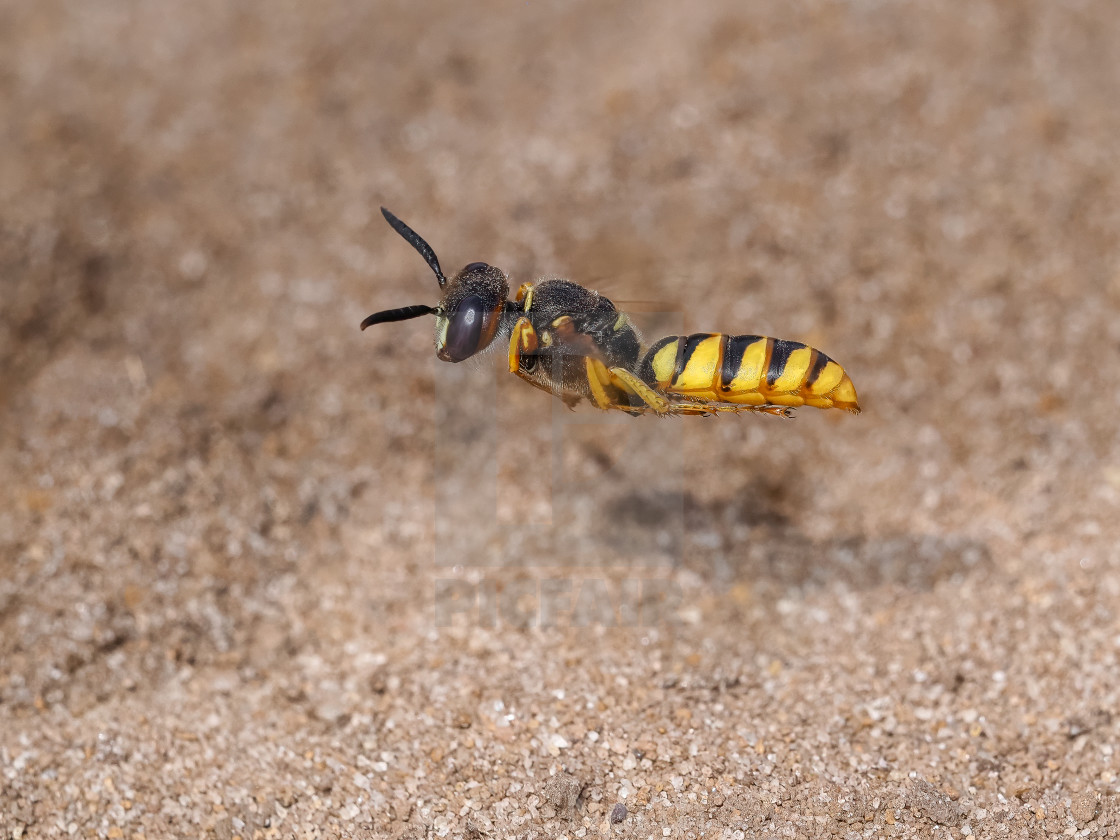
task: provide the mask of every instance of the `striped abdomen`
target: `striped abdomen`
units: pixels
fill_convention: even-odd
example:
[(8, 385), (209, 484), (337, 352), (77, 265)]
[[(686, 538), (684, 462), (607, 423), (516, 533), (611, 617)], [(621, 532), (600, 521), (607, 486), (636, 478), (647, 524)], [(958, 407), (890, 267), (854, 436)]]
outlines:
[(840, 408), (856, 413), (860, 412), (854, 385), (842, 367), (820, 351), (801, 343), (751, 335), (739, 336), (701, 333), (663, 338), (651, 346), (640, 363), (638, 374), (643, 381), (664, 393), (677, 394), (700, 401), (753, 405), (810, 406), (821, 408)]

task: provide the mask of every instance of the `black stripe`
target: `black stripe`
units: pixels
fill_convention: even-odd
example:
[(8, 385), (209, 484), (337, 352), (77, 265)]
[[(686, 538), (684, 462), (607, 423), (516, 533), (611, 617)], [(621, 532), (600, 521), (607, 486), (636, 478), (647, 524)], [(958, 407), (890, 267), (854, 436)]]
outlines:
[(703, 333), (689, 335), (678, 347), (678, 351), (673, 382), (675, 383), (687, 367), (691, 357), (700, 343), (712, 337), (717, 334)]
[(720, 368), (716, 371), (715, 380), (713, 383), (713, 390), (717, 390), (723, 381), (722, 377), (723, 373), (723, 365), (728, 351), (728, 347), (731, 337), (726, 334), (720, 334), (719, 362)]
[(814, 350), (815, 358), (811, 365), (806, 379), (805, 386), (810, 387), (815, 383), (824, 369), (831, 360), (829, 357), (819, 350)]
[[(637, 374), (642, 381), (656, 389), (660, 389), (661, 385), (657, 380), (653, 370), (653, 360), (659, 351), (667, 345), (673, 342), (677, 342), (680, 337), (676, 336), (668, 336), (657, 341), (650, 347), (643, 357), (638, 369)], [(681, 352), (678, 346), (678, 357)]]
[(793, 351), (806, 347), (807, 346), (799, 342), (775, 339), (773, 343), (773, 348), (767, 373), (767, 385), (772, 388), (775, 382), (779, 379), (783, 372), (789, 357)]
[(677, 339), (677, 350), (674, 365), (674, 371), (669, 384), (673, 384), (680, 375), (683, 370), (684, 364), (684, 352), (688, 337), (680, 336)]
[(721, 372), (721, 382), (722, 390), (729, 391), (734, 380), (740, 369), (744, 352), (746, 348), (763, 337), (755, 335), (743, 335), (741, 336), (730, 336), (725, 350)]

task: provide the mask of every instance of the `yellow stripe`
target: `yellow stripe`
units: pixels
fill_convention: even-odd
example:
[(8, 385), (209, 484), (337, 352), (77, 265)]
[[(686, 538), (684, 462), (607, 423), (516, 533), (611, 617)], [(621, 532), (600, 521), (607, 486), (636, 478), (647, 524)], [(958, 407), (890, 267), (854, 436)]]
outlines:
[(808, 392), (815, 396), (821, 396), (826, 395), (836, 387), (840, 382), (844, 375), (844, 371), (840, 365), (833, 361), (829, 361), (822, 370), (816, 381), (809, 387)]
[(447, 334), (449, 326), (449, 319), (441, 316), (437, 316), (436, 325), (436, 346), (437, 352), (441, 352), (445, 348), (447, 339)]
[(687, 360), (684, 369), (674, 381), (672, 388), (673, 392), (712, 391), (721, 361), (721, 351), (722, 335), (715, 334), (699, 342)]
[(767, 360), (769, 339), (761, 338), (748, 346), (743, 353), (739, 368), (730, 384), (729, 401), (751, 404), (763, 404), (751, 401), (735, 399), (734, 396), (758, 391), (759, 385), (763, 380)]
[[(774, 393), (779, 393), (796, 391), (804, 381), (808, 373), (813, 351), (811, 347), (802, 347), (790, 353), (782, 373), (768, 390)], [(786, 405), (790, 403), (776, 403)]]
[(682, 336), (675, 341), (668, 343), (657, 352), (652, 361), (652, 368), (657, 382), (663, 386), (668, 385), (672, 380), (674, 374), (678, 343), (685, 340)]
[(858, 404), (858, 400), (854, 386), (847, 374), (845, 373), (841, 382), (833, 390), (829, 395), (836, 407), (859, 413), (860, 409)]

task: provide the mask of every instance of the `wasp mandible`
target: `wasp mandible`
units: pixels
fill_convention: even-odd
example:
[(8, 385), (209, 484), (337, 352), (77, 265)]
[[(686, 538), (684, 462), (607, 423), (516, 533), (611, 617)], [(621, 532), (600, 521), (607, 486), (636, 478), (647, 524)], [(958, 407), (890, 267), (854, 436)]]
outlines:
[(441, 361), (460, 362), (485, 350), (498, 336), (508, 336), (508, 370), (573, 407), (584, 398), (602, 410), (618, 409), (631, 414), (694, 415), (750, 411), (790, 417), (797, 406), (844, 409), (858, 415), (860, 409), (854, 385), (842, 366), (817, 349), (798, 342), (753, 335), (701, 333), (663, 338), (646, 347), (626, 312), (619, 311), (608, 298), (566, 279), (547, 279), (521, 285), (514, 301), (508, 299), (509, 287), (505, 272), (484, 262), (471, 262), (448, 280), (430, 244), (383, 206), (381, 211), (389, 225), (421, 254), (435, 275), (443, 296), (438, 306), (415, 305), (373, 313), (360, 324), (362, 330), (374, 324), (410, 319), (430, 314), (436, 316), (436, 352)]

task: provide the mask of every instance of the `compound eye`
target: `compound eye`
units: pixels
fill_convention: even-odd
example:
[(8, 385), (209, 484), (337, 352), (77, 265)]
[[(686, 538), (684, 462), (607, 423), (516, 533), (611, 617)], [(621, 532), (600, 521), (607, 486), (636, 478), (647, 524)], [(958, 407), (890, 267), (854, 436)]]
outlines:
[[(471, 295), (462, 300), (450, 317), (444, 350), (450, 361), (457, 362), (470, 357), (483, 348), (491, 336), (485, 334), (490, 332), (486, 327), (491, 313), (479, 296)], [(487, 341), (483, 341), (484, 335)]]
[(466, 273), (481, 270), (487, 270), (491, 268), (486, 262), (473, 262), (463, 267), (462, 273)]

